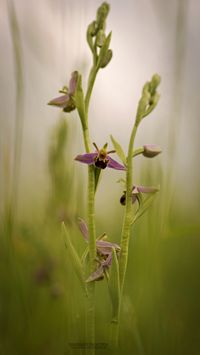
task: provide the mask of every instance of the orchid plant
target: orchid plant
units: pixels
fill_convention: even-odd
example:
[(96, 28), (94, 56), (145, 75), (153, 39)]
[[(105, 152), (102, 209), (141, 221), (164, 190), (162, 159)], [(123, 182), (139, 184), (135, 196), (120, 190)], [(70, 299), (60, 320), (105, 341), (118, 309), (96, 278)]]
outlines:
[[(75, 157), (75, 161), (88, 165), (87, 223), (81, 217), (77, 223), (87, 245), (82, 257), (79, 256), (71, 241), (67, 227), (63, 224), (63, 233), (65, 237), (65, 241), (72, 264), (86, 296), (87, 302), (87, 308), (86, 315), (87, 319), (86, 340), (89, 344), (88, 353), (95, 354), (95, 281), (106, 279), (112, 303), (111, 338), (113, 345), (117, 346), (118, 341), (120, 311), (123, 295), (124, 282), (126, 273), (131, 229), (132, 225), (144, 214), (151, 204), (159, 188), (150, 186), (138, 186), (133, 183), (133, 158), (140, 155), (151, 159), (161, 153), (161, 149), (155, 145), (145, 145), (135, 149), (134, 143), (137, 130), (142, 120), (152, 112), (158, 103), (159, 97), (157, 90), (161, 78), (156, 74), (144, 85), (138, 105), (135, 119), (129, 142), (127, 155), (118, 141), (111, 135), (111, 140), (114, 150), (107, 150), (107, 142), (100, 150), (95, 143), (92, 148), (88, 117), (90, 100), (97, 73), (108, 65), (112, 58), (112, 52), (110, 48), (111, 32), (106, 36), (106, 21), (109, 11), (109, 6), (105, 1), (97, 10), (96, 18), (87, 28), (87, 41), (92, 53), (93, 61), (88, 80), (87, 88), (85, 94), (82, 85), (82, 75), (77, 71), (72, 72), (69, 87), (65, 87), (60, 90), (62, 95), (50, 101), (49, 104), (60, 108), (67, 113), (77, 109), (82, 128), (85, 151)], [(105, 233), (96, 238), (95, 213), (95, 197), (100, 175), (106, 167), (121, 171), (126, 176), (121, 180), (125, 185), (119, 200), (124, 209), (124, 216), (120, 244), (108, 241)], [(119, 162), (110, 157), (112, 153), (118, 154)], [(133, 207), (136, 203), (138, 208)]]

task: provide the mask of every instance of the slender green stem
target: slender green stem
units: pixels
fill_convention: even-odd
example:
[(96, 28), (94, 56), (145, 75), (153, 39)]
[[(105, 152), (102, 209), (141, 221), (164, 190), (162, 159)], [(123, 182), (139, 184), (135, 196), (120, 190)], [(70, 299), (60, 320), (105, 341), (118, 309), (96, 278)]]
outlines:
[(130, 233), (132, 216), (132, 197), (133, 175), (133, 160), (132, 158), (134, 141), (137, 129), (137, 125), (135, 124), (132, 131), (129, 144), (128, 154), (127, 161), (126, 184), (126, 201), (125, 212), (122, 230), (121, 241), (121, 252), (119, 266), (120, 279), (121, 293), (122, 295), (124, 283), (127, 264), (128, 258), (128, 250)]
[[(95, 269), (96, 247), (96, 241), (95, 218), (95, 184), (94, 167), (89, 165), (88, 170), (88, 218), (89, 240), (89, 249), (90, 267), (89, 265), (90, 275)], [(88, 291), (87, 305), (86, 316), (86, 341), (89, 346), (87, 350), (87, 355), (95, 355), (95, 295), (95, 283), (89, 283), (87, 287)], [(85, 148), (87, 152), (90, 152), (90, 145), (91, 147), (90, 140), (89, 131), (88, 127), (83, 129), (83, 135)]]
[(88, 85), (87, 91), (85, 99), (85, 105), (86, 117), (88, 117), (89, 102), (90, 102), (91, 95), (94, 84), (98, 70), (98, 69), (95, 64), (92, 68), (89, 76)]
[(89, 242), (90, 262), (90, 272), (94, 271), (96, 265), (95, 261), (96, 255), (96, 240), (95, 219), (95, 181), (94, 170), (94, 166), (89, 166), (88, 169), (88, 221), (89, 237), (90, 235)]
[[(89, 252), (90, 264), (89, 266), (90, 274), (94, 272), (96, 264), (95, 260), (96, 256), (96, 236), (95, 225), (94, 196), (95, 198), (94, 190), (95, 186), (94, 171), (94, 167), (89, 165), (88, 170), (88, 218), (89, 240)], [(87, 312), (86, 335), (87, 342), (90, 344), (95, 344), (95, 284), (96, 283), (92, 282), (88, 284), (88, 297)], [(88, 349), (88, 354), (95, 354), (95, 348)]]
[[(88, 169), (88, 219), (89, 241), (89, 261), (90, 259), (89, 268), (90, 274), (94, 272), (96, 267), (96, 240), (95, 217), (95, 179), (94, 166), (89, 166)], [(86, 340), (89, 345), (87, 350), (87, 354), (94, 355), (95, 353), (95, 284), (96, 283), (92, 282), (87, 285), (88, 291), (87, 307), (86, 318)], [(88, 117), (89, 103), (97, 72), (96, 67), (93, 67), (90, 73), (87, 92), (85, 98), (85, 113), (84, 126), (82, 125), (84, 143), (87, 154), (91, 151), (91, 144), (89, 131), (88, 124)]]
[(117, 348), (118, 344), (119, 332), (119, 321), (115, 322), (113, 322), (111, 323), (110, 332), (110, 345), (111, 345), (113, 350)]
[(136, 157), (138, 155), (142, 154), (144, 151), (144, 147), (140, 147), (142, 148), (138, 148), (133, 151), (132, 157)]
[(83, 131), (83, 136), (85, 148), (85, 149), (88, 154), (91, 150), (91, 144), (90, 140), (89, 131), (88, 127), (82, 127)]
[[(126, 183), (126, 204), (124, 217), (121, 238), (121, 250), (119, 262), (120, 289), (120, 298), (119, 311), (118, 313), (120, 318), (120, 312), (122, 300), (124, 284), (127, 265), (128, 257), (128, 250), (130, 234), (132, 215), (132, 197), (133, 175), (133, 149), (135, 137), (137, 130), (138, 125), (135, 122), (131, 135), (129, 144), (127, 160)], [(119, 318), (118, 322), (113, 325), (111, 330), (112, 338), (115, 347), (119, 346), (118, 345), (119, 329)]]

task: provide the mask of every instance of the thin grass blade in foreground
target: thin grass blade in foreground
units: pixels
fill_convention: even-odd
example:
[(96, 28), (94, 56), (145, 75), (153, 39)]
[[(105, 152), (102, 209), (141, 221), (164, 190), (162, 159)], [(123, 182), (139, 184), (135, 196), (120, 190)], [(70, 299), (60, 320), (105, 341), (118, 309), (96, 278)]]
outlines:
[(22, 51), (20, 31), (16, 13), (13, 2), (12, 0), (9, 0), (7, 4), (8, 4), (8, 14), (11, 34), (13, 49), (14, 68), (15, 74), (15, 96), (16, 94), (15, 103), (15, 123), (14, 130), (15, 134), (14, 139), (14, 156), (13, 165), (12, 184), (10, 206), (9, 211), (10, 219), (10, 233), (12, 236), (17, 210), (18, 196), (18, 192), (20, 175), (21, 159), (21, 155), (23, 136), (24, 110), (24, 89), (23, 68)]

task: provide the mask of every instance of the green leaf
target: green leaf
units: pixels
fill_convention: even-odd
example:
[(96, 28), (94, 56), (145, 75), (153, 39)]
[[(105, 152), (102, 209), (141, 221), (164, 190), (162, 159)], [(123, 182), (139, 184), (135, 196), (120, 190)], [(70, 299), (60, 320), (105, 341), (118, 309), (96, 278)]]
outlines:
[(152, 203), (156, 195), (156, 193), (159, 191), (155, 191), (157, 192), (154, 192), (150, 194), (145, 198), (140, 198), (140, 204), (138, 209), (136, 213), (131, 222), (131, 224), (134, 224), (146, 211), (150, 206)]
[(97, 63), (97, 67), (98, 69), (102, 67), (100, 66), (103, 65), (106, 57), (107, 57), (107, 54), (109, 47), (110, 44), (112, 33), (111, 31), (108, 36), (107, 36), (103, 45), (100, 50), (100, 51)]
[(87, 246), (83, 253), (81, 257), (81, 261), (80, 259), (82, 265), (86, 265), (85, 264), (89, 255), (89, 246)]
[(120, 288), (119, 269), (119, 265), (115, 248), (112, 248), (112, 263), (109, 272), (108, 286), (111, 300), (112, 304), (112, 322), (118, 322), (119, 313), (120, 301)]
[(83, 271), (80, 259), (70, 239), (69, 234), (63, 221), (62, 226), (62, 232), (67, 250), (69, 254), (70, 259), (75, 272), (81, 284), (81, 286), (85, 294), (87, 294), (86, 284), (85, 283), (83, 275)]
[(124, 164), (125, 166), (126, 164), (126, 157), (124, 152), (120, 144), (116, 141), (112, 135), (110, 137), (113, 145), (116, 151), (116, 152), (120, 159)]
[(75, 103), (80, 117), (81, 121), (83, 127), (86, 127), (85, 116), (85, 106), (84, 95), (82, 87), (82, 78), (81, 74), (78, 73), (78, 77), (76, 90), (74, 96)]

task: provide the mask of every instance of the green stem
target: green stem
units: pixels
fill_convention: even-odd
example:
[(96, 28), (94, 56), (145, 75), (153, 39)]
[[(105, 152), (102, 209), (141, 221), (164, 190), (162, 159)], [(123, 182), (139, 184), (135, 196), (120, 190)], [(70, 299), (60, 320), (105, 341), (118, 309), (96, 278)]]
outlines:
[(119, 321), (115, 322), (113, 322), (111, 323), (110, 334), (110, 344), (113, 350), (117, 349), (118, 345), (119, 329)]
[(88, 223), (89, 237), (90, 235), (89, 242), (90, 262), (90, 272), (94, 272), (96, 264), (95, 262), (96, 254), (96, 240), (95, 219), (95, 206), (94, 208), (95, 202), (95, 192), (94, 194), (95, 189), (95, 185), (94, 166), (92, 165), (88, 167)]
[[(88, 219), (89, 241), (89, 255), (90, 263), (89, 268), (90, 274), (94, 272), (95, 268), (96, 248), (96, 241), (95, 218), (95, 182), (94, 167), (89, 165), (88, 170)], [(87, 355), (95, 355), (95, 295), (95, 284), (96, 283), (92, 282), (87, 285), (88, 293), (87, 303), (86, 318), (86, 342), (89, 346), (87, 350)], [(91, 145), (90, 140), (89, 131), (88, 127), (83, 127), (83, 135), (86, 152), (90, 152), (90, 147)]]
[(89, 76), (88, 85), (87, 91), (85, 99), (85, 105), (86, 117), (88, 117), (89, 102), (90, 102), (91, 95), (93, 88), (96, 77), (98, 70), (98, 69), (95, 64), (92, 68)]
[(136, 157), (138, 155), (142, 154), (144, 151), (144, 147), (140, 147), (142, 148), (138, 148), (133, 151), (132, 157)]
[[(132, 197), (133, 175), (133, 149), (135, 137), (137, 130), (138, 124), (135, 123), (131, 135), (129, 144), (127, 161), (126, 182), (126, 202), (125, 211), (122, 230), (121, 239), (121, 250), (119, 262), (120, 289), (120, 300), (119, 309), (118, 313), (120, 318), (120, 312), (122, 300), (124, 284), (127, 265), (128, 257), (128, 251), (130, 234), (132, 215)], [(117, 323), (112, 326), (112, 338), (114, 341), (116, 347), (118, 346), (119, 326), (119, 318)]]
[(137, 129), (137, 125), (135, 124), (132, 131), (129, 144), (127, 161), (126, 182), (126, 201), (125, 212), (122, 231), (121, 242), (121, 250), (119, 266), (120, 281), (121, 291), (121, 295), (123, 292), (123, 290), (126, 270), (128, 258), (128, 250), (130, 233), (132, 216), (132, 196), (133, 176), (133, 171), (132, 173), (133, 166), (133, 161), (132, 157), (133, 153), (133, 149), (134, 141)]
[[(94, 190), (95, 186), (94, 171), (94, 167), (89, 165), (88, 170), (88, 218), (89, 240), (89, 255), (90, 261), (89, 266), (90, 274), (95, 271), (96, 264), (95, 260), (96, 256), (96, 240), (95, 219), (95, 215), (94, 206), (95, 198)], [(88, 283), (88, 302), (87, 306), (86, 325), (86, 335), (87, 343), (92, 344), (92, 349), (88, 348), (88, 354), (95, 355), (95, 350), (94, 346), (95, 342), (95, 282)]]
[(84, 143), (86, 152), (89, 153), (91, 150), (91, 145), (89, 133), (89, 130), (87, 126), (85, 127), (82, 126), (83, 134)]
[[(89, 267), (89, 271), (91, 275), (94, 272), (96, 267), (96, 240), (95, 217), (95, 173), (94, 166), (89, 166), (88, 169), (88, 219), (89, 241), (89, 261), (90, 259)], [(95, 355), (95, 282), (92, 282), (87, 285), (88, 291), (87, 307), (86, 318), (86, 340), (89, 345), (87, 350), (87, 354)], [(98, 70), (94, 66), (91, 71), (88, 83), (88, 87), (87, 92), (85, 98), (85, 112), (84, 127), (82, 124), (83, 135), (85, 148), (87, 153), (91, 152), (91, 144), (89, 131), (88, 124), (88, 112), (90, 99), (96, 76)]]

